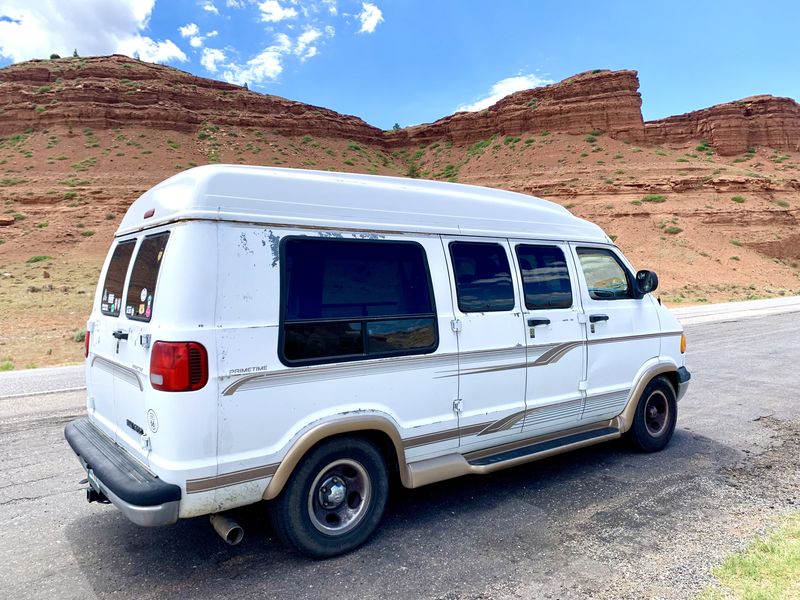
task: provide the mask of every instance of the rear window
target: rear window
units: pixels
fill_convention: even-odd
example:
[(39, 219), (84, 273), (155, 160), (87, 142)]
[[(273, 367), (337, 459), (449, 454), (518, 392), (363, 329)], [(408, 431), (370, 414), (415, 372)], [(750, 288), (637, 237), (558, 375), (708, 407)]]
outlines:
[(522, 275), (526, 307), (532, 310), (570, 308), (572, 304), (572, 295), (568, 269), (564, 254), (559, 247), (550, 246), (517, 245), (516, 250), (519, 264)]
[(125, 278), (135, 244), (135, 240), (118, 243), (114, 251), (106, 273), (101, 300), (101, 311), (104, 315), (116, 317), (120, 314), (122, 304), (122, 295)]
[(514, 292), (509, 264), (505, 249), (501, 245), (493, 243), (453, 242), (449, 246), (455, 274), (458, 305), (462, 313), (505, 311), (512, 310), (515, 306)]
[(129, 281), (126, 302), (126, 315), (131, 319), (148, 322), (151, 320), (154, 308), (154, 295), (161, 263), (169, 236), (169, 232), (165, 232), (146, 237), (142, 241), (133, 266)]
[(287, 363), (330, 362), (371, 358), (382, 356), (431, 352), (437, 344), (434, 304), (427, 264), (423, 248), (416, 243), (402, 242), (296, 239), (286, 240), (282, 250), (282, 281), (284, 302), (281, 355)]

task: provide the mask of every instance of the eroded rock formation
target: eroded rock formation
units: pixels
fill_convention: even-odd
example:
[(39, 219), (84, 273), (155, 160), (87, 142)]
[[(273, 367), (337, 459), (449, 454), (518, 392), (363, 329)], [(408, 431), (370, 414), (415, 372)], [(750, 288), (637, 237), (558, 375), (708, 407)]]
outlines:
[(779, 150), (796, 151), (800, 149), (800, 104), (789, 98), (776, 97), (769, 95), (759, 95), (728, 103), (722, 104), (685, 114), (645, 123), (646, 138), (649, 144), (682, 143), (695, 140), (707, 140), (716, 151), (723, 155), (741, 154), (752, 148), (763, 146)]

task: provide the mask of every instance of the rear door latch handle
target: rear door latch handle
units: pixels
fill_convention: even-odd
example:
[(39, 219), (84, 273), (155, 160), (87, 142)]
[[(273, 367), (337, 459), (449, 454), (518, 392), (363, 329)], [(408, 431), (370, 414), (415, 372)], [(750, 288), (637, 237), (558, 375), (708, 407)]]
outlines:
[(117, 340), (116, 347), (116, 353), (119, 354), (119, 345), (121, 340), (128, 340), (129, 334), (121, 330), (115, 330), (112, 335)]
[(603, 321), (608, 321), (609, 319), (608, 315), (602, 314), (593, 314), (595, 315), (590, 315), (589, 318), (590, 323), (595, 323)]
[(532, 318), (527, 321), (529, 327), (534, 327), (540, 325), (549, 325), (551, 321), (546, 318)]

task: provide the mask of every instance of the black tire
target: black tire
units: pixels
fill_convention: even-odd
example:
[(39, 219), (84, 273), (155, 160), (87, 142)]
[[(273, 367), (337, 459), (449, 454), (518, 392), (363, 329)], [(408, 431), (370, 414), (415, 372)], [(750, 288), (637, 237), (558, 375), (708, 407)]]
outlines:
[(632, 426), (626, 435), (628, 440), (635, 449), (642, 452), (656, 452), (662, 450), (669, 442), (673, 434), (677, 419), (677, 404), (674, 390), (670, 383), (663, 378), (657, 377), (648, 384), (639, 399)]
[(269, 503), (270, 516), (274, 530), (284, 544), (311, 558), (327, 558), (346, 553), (363, 544), (373, 532), (382, 518), (388, 494), (389, 481), (385, 460), (373, 444), (362, 438), (348, 437), (323, 442), (313, 449), (300, 461), (280, 495)]

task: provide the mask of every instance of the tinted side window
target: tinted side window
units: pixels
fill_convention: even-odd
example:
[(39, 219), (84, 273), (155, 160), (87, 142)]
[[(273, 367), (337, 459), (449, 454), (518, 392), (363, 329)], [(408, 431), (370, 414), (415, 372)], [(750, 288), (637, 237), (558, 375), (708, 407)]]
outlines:
[(131, 319), (149, 322), (152, 317), (156, 284), (165, 249), (169, 236), (169, 231), (144, 238), (139, 248), (132, 270), (128, 285), (128, 291), (126, 301), (126, 315)]
[(460, 310), (465, 313), (478, 312), (507, 311), (515, 308), (514, 293), (510, 269), (505, 249), (501, 245), (494, 243), (451, 242), (450, 251), (455, 274), (458, 303)]
[(572, 307), (572, 294), (568, 270), (564, 254), (560, 248), (551, 246), (517, 245), (516, 251), (522, 276), (526, 308), (534, 310), (541, 309), (568, 308)]
[(132, 253), (135, 246), (135, 240), (130, 240), (118, 244), (114, 250), (106, 275), (103, 287), (103, 292), (101, 298), (101, 312), (105, 315), (116, 317), (120, 314), (122, 303), (122, 295), (124, 283)]
[(609, 250), (597, 248), (578, 248), (577, 252), (591, 298), (597, 300), (611, 300), (632, 297), (627, 272), (614, 254)]
[(422, 247), (415, 243), (293, 238), (284, 242), (282, 249), (282, 280), (284, 305), (282, 329), (282, 357), (289, 362), (310, 361), (323, 362), (432, 351), (437, 343), (434, 305), (427, 264)]

